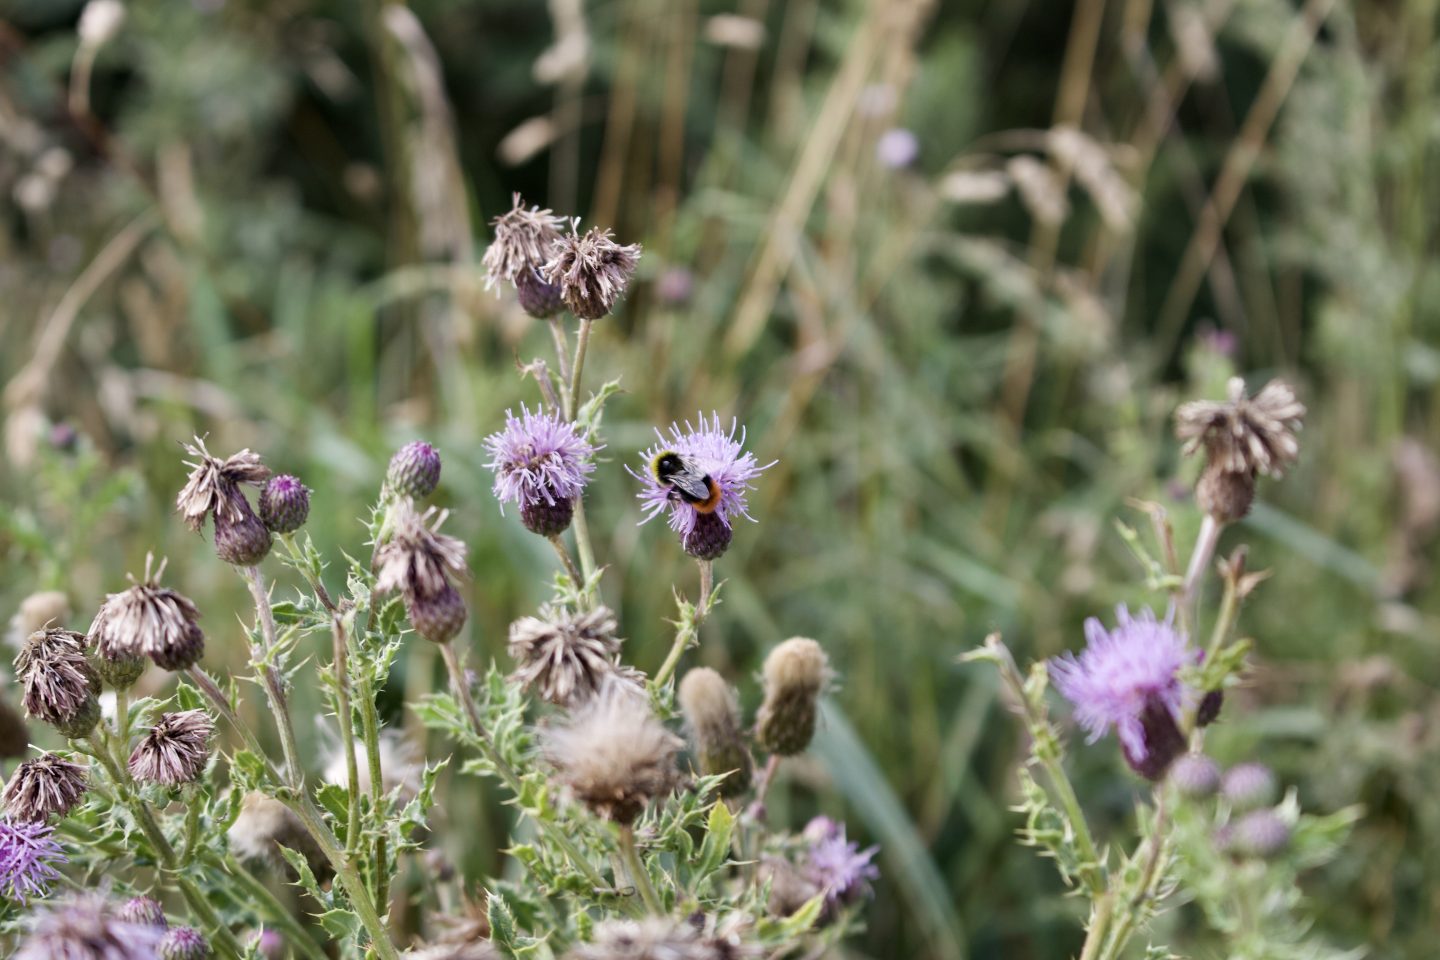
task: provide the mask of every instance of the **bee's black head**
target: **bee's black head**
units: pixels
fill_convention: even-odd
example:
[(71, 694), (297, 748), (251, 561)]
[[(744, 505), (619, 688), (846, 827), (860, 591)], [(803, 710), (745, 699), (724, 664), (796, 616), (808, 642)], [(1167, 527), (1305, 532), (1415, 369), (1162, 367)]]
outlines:
[(659, 480), (666, 480), (685, 470), (685, 464), (680, 455), (672, 451), (663, 451), (653, 459), (653, 470)]

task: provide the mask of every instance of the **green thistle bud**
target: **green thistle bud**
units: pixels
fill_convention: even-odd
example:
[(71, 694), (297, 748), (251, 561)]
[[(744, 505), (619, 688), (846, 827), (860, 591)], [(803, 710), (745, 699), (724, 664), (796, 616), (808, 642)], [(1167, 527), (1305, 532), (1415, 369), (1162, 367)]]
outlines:
[(407, 444), (394, 454), (389, 464), (387, 472), (387, 483), (392, 492), (400, 496), (413, 498), (418, 500), (429, 496), (438, 487), (441, 471), (441, 460), (437, 450), (427, 442), (417, 440)]

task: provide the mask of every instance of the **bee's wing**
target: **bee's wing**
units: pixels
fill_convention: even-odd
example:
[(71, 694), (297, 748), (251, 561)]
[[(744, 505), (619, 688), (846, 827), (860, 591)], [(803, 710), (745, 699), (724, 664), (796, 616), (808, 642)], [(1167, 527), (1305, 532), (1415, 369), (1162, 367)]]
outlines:
[(705, 481), (704, 475), (687, 465), (687, 469), (670, 476), (670, 481), (675, 488), (688, 495), (700, 500), (706, 499), (710, 494), (710, 490)]

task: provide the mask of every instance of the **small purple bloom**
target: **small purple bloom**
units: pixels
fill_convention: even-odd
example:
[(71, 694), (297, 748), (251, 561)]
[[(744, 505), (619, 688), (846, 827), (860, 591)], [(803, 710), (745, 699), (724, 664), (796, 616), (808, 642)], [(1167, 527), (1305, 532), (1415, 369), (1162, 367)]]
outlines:
[(1171, 614), (1162, 622), (1147, 608), (1134, 618), (1123, 605), (1117, 608), (1117, 626), (1108, 632), (1096, 617), (1085, 621), (1087, 648), (1077, 657), (1070, 653), (1050, 661), (1050, 673), (1058, 690), (1075, 705), (1077, 721), (1087, 730), (1089, 742), (1093, 743), (1114, 726), (1127, 761), (1141, 775), (1156, 781), (1187, 746), (1176, 722), (1191, 693), (1180, 681), (1180, 668), (1197, 661), (1194, 653), (1188, 646), (1185, 635), (1174, 628)]
[(555, 413), (538, 409), (533, 412), (523, 405), (519, 418), (507, 409), (505, 428), (485, 439), (485, 445), (492, 458), (486, 466), (495, 472), (494, 494), (502, 503), (515, 502), (523, 508), (543, 502), (548, 507), (580, 496), (594, 467), (592, 458), (597, 448), (577, 432), (574, 426)]
[(878, 879), (880, 872), (872, 860), (880, 848), (873, 846), (862, 851), (857, 843), (846, 840), (845, 825), (822, 815), (811, 820), (804, 830), (804, 837), (810, 844), (802, 864), (805, 877), (825, 892), (827, 910), (832, 910), (855, 902), (869, 892), (871, 881)]
[[(670, 527), (688, 539), (704, 517), (714, 517), (728, 531), (734, 518), (742, 516), (753, 521), (746, 509), (746, 493), (753, 488), (752, 481), (777, 461), (761, 466), (752, 453), (742, 453), (746, 432), (734, 420), (728, 432), (724, 429), (717, 413), (708, 422), (702, 413), (698, 418), (698, 430), (686, 421), (684, 430), (672, 423), (668, 438), (656, 430), (658, 442), (644, 453), (647, 466), (644, 474), (626, 469), (645, 485), (637, 496), (642, 501), (646, 522), (668, 509)], [(660, 482), (648, 468), (662, 451), (674, 451), (709, 477), (719, 489), (719, 501), (712, 513), (702, 513), (693, 505), (676, 496), (672, 486)]]
[(425, 441), (417, 440), (406, 444), (392, 456), (387, 469), (387, 483), (395, 493), (419, 500), (429, 496), (438, 487), (442, 466), (440, 455), (434, 447)]
[(92, 892), (77, 895), (50, 909), (38, 912), (33, 919), (30, 932), (14, 956), (14, 960), (55, 960), (59, 958), (89, 958), (93, 960), (156, 960), (158, 947), (165, 934), (165, 928), (122, 920), (115, 907), (101, 894)]
[(14, 820), (8, 817), (0, 817), (0, 896), (25, 906), (31, 897), (43, 897), (48, 895), (50, 882), (60, 877), (55, 865), (66, 863), (66, 858), (58, 842), (52, 838), (53, 828), (39, 821), (30, 822)]
[(876, 155), (879, 162), (884, 166), (891, 169), (901, 169), (911, 166), (919, 156), (919, 141), (912, 131), (902, 128), (892, 128), (881, 135), (876, 144)]

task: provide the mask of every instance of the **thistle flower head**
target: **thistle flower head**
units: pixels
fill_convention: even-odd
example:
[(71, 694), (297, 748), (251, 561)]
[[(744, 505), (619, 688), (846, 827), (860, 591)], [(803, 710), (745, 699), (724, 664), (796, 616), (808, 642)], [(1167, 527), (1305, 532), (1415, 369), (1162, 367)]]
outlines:
[(1291, 827), (1276, 810), (1267, 808), (1248, 812), (1233, 823), (1229, 838), (1229, 846), (1235, 852), (1250, 856), (1269, 858), (1279, 853), (1288, 845), (1291, 835)]
[(50, 883), (60, 877), (57, 867), (68, 862), (61, 847), (53, 837), (53, 828), (40, 821), (27, 821), (0, 816), (0, 897), (25, 906), (32, 897), (42, 898), (48, 895)]
[[(382, 777), (382, 790), (387, 794), (398, 791), (397, 798), (402, 805), (407, 803), (419, 793), (424, 771), (424, 758), (417, 744), (396, 729), (386, 729), (379, 732), (378, 744)], [(348, 766), (345, 755), (345, 745), (341, 744), (329, 755), (323, 775), (327, 782), (344, 787), (348, 779)], [(363, 742), (357, 741), (350, 745), (356, 758), (357, 788), (363, 795), (369, 796), (371, 782), (366, 746)]]
[(438, 486), (443, 463), (436, 448), (421, 439), (404, 444), (392, 457), (387, 468), (386, 484), (398, 496), (419, 500), (429, 496)]
[[(708, 421), (701, 413), (696, 428), (686, 421), (683, 431), (678, 424), (671, 423), (668, 438), (656, 430), (657, 443), (644, 452), (646, 467), (642, 473), (626, 468), (643, 486), (638, 496), (646, 513), (645, 522), (668, 510), (670, 527), (679, 533), (687, 552), (701, 559), (715, 559), (728, 547), (732, 522), (738, 517), (754, 520), (747, 513), (747, 492), (753, 488), (752, 481), (775, 462), (760, 466), (752, 453), (743, 452), (746, 432), (733, 419), (729, 431), (725, 430), (716, 412)], [(718, 496), (712, 508), (691, 502), (679, 495), (673, 484), (661, 480), (651, 466), (659, 455), (671, 450), (711, 482)]]
[(1078, 658), (1070, 653), (1049, 662), (1050, 674), (1060, 692), (1076, 706), (1076, 716), (1092, 744), (1114, 726), (1129, 765), (1150, 780), (1158, 780), (1175, 758), (1187, 748), (1176, 721), (1189, 694), (1179, 676), (1181, 668), (1196, 661), (1195, 652), (1188, 647), (1185, 635), (1174, 628), (1171, 615), (1161, 622), (1148, 608), (1133, 618), (1125, 606), (1117, 607), (1117, 626), (1108, 632), (1096, 617), (1085, 621), (1086, 648)]
[(521, 277), (539, 270), (550, 258), (554, 244), (559, 241), (565, 224), (563, 218), (554, 215), (551, 210), (533, 206), (526, 208), (519, 193), (513, 193), (512, 209), (491, 221), (496, 236), (482, 257), (482, 264), (486, 273), (485, 289), (490, 290), (499, 282), (517, 283)]
[(137, 896), (123, 903), (117, 910), (117, 914), (123, 921), (166, 928), (168, 924), (162, 904), (158, 901), (148, 896)]
[(88, 734), (99, 717), (97, 697), (101, 690), (100, 682), (88, 656), (88, 644), (86, 636), (73, 631), (51, 628), (35, 632), (29, 637), (14, 661), (15, 670), (22, 687), (22, 703), (28, 715), (56, 726), (67, 736), (79, 737)]
[(831, 675), (826, 654), (814, 639), (795, 637), (777, 646), (767, 657), (763, 667), (763, 675), (765, 696), (757, 717), (757, 740), (769, 752), (783, 756), (801, 753), (809, 744), (815, 732), (819, 697)]
[(587, 320), (599, 319), (609, 314), (617, 300), (623, 295), (639, 261), (641, 245), (618, 245), (613, 241), (609, 230), (593, 228), (582, 235), (578, 233), (578, 220), (571, 222), (571, 232), (556, 241), (550, 251), (550, 258), (539, 271), (542, 279), (557, 286), (566, 305), (576, 317)]
[(33, 633), (47, 628), (64, 626), (72, 615), (68, 596), (63, 591), (42, 591), (28, 595), (24, 598), (10, 620), (6, 640), (18, 650)]
[(513, 677), (528, 688), (532, 688), (547, 701), (562, 706), (573, 706), (595, 695), (616, 670), (621, 641), (615, 634), (618, 624), (613, 612), (607, 607), (599, 606), (591, 610), (580, 612), (554, 608), (542, 608), (540, 617), (522, 617), (511, 624), (507, 649), (518, 665)]
[(809, 845), (804, 857), (804, 876), (825, 893), (826, 907), (832, 910), (854, 903), (869, 892), (871, 882), (879, 877), (879, 870), (872, 861), (880, 848), (873, 846), (862, 851), (856, 843), (847, 840), (844, 824), (820, 815), (808, 823), (803, 834)]
[(572, 713), (565, 723), (545, 730), (545, 751), (561, 782), (598, 816), (624, 824), (632, 823), (650, 801), (670, 793), (679, 782), (674, 759), (682, 742), (657, 721), (645, 700), (623, 683), (606, 683), (599, 693)]
[(504, 954), (490, 942), (485, 940), (474, 940), (462, 943), (440, 943), (419, 947), (402, 955), (403, 960), (502, 960)]
[(1182, 795), (1194, 798), (1201, 798), (1213, 795), (1219, 787), (1221, 776), (1219, 766), (1210, 758), (1202, 753), (1192, 752), (1179, 757), (1171, 767), (1168, 774), (1169, 780)]
[(1278, 793), (1278, 786), (1273, 772), (1263, 764), (1251, 762), (1236, 765), (1224, 773), (1220, 787), (1223, 798), (1237, 811), (1247, 811), (1266, 806), (1274, 802)]
[(808, 879), (788, 859), (773, 856), (762, 859), (758, 875), (761, 883), (769, 883), (769, 894), (766, 906), (767, 912), (772, 916), (781, 918), (793, 915), (820, 892), (820, 888)]
[(152, 729), (136, 746), (129, 759), (129, 770), (137, 781), (173, 786), (193, 782), (201, 775), (210, 756), (210, 742), (214, 733), (213, 721), (203, 708), (162, 714)]
[(591, 941), (575, 944), (563, 955), (563, 960), (735, 960), (752, 954), (735, 935), (706, 930), (700, 925), (667, 917), (650, 917), (643, 920), (609, 920), (596, 925)]
[(1189, 455), (1204, 447), (1210, 464), (1228, 473), (1259, 474), (1279, 477), (1298, 456), (1299, 446), (1295, 433), (1300, 427), (1307, 408), (1297, 400), (1293, 387), (1279, 379), (1270, 381), (1253, 397), (1246, 397), (1244, 380), (1237, 377), (1228, 381), (1226, 401), (1194, 401), (1181, 405), (1176, 413), (1176, 436), (1185, 441), (1184, 452)]
[(242, 863), (257, 864), (276, 870), (288, 866), (279, 848), (289, 848), (304, 856), (312, 871), (322, 882), (333, 874), (328, 859), (298, 817), (282, 802), (258, 791), (249, 791), (242, 800), (240, 812), (226, 834), (229, 849)]
[(168, 930), (161, 941), (157, 953), (159, 960), (208, 960), (212, 955), (209, 943), (205, 936), (196, 929), (185, 926), (179, 926)]
[(292, 533), (304, 525), (308, 517), (311, 491), (296, 477), (286, 474), (270, 478), (261, 491), (259, 501), (259, 517), (269, 531), (279, 534)]
[(143, 654), (165, 670), (182, 671), (200, 660), (204, 650), (204, 634), (198, 624), (199, 612), (192, 601), (175, 591), (159, 585), (158, 580), (164, 565), (151, 576), (148, 559), (145, 579), (122, 592), (109, 595), (91, 625), (89, 635), (101, 655), (113, 658)]
[(581, 435), (572, 424), (555, 413), (538, 409), (532, 412), (522, 405), (522, 414), (518, 417), (507, 409), (505, 428), (487, 438), (485, 444), (492, 459), (487, 465), (495, 474), (494, 494), (501, 503), (518, 502), (526, 528), (545, 536), (556, 535), (568, 527), (575, 499), (581, 496), (589, 475), (595, 469), (592, 459), (597, 448)]
[(191, 530), (198, 532), (203, 526), (207, 515), (214, 514), (217, 524), (222, 518), (237, 524), (243, 519), (242, 513), (250, 508), (239, 488), (240, 484), (261, 485), (271, 474), (258, 454), (245, 449), (222, 460), (208, 453), (203, 438), (196, 436), (193, 443), (183, 444), (185, 450), (194, 460), (185, 463), (193, 469), (177, 498), (177, 510)]
[(717, 671), (701, 667), (689, 670), (678, 685), (677, 695), (702, 773), (708, 776), (727, 774), (718, 789), (722, 796), (733, 797), (745, 792), (750, 786), (753, 763), (744, 742), (738, 702), (735, 693)]
[(424, 638), (437, 643), (445, 643), (460, 631), (466, 617), (465, 603), (451, 581), (452, 575), (464, 575), (467, 571), (465, 563), (466, 548), (463, 542), (438, 532), (447, 515), (432, 508), (420, 515), (409, 500), (401, 500), (392, 505), (387, 524), (389, 535), (376, 551), (375, 560), (378, 570), (376, 592), (401, 591), (413, 628)]
[(45, 753), (39, 757), (21, 763), (10, 777), (0, 797), (8, 816), (18, 821), (43, 822), (53, 815), (65, 816), (79, 803), (86, 791), (86, 769), (53, 753)]
[(157, 926), (128, 922), (119, 917), (115, 907), (101, 894), (85, 892), (38, 914), (27, 938), (22, 942), (14, 960), (155, 960), (160, 943), (165, 935), (165, 929)]

